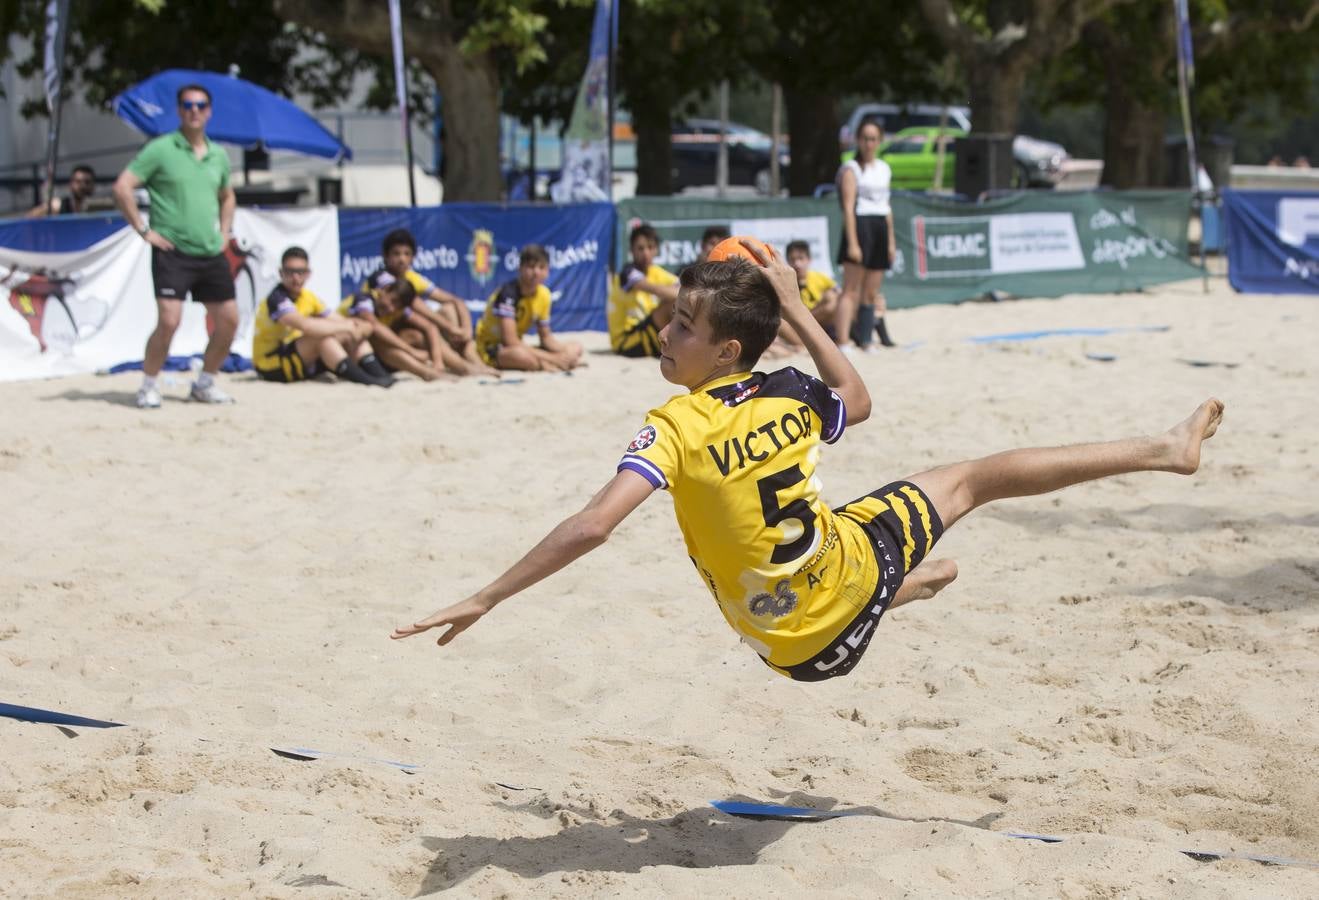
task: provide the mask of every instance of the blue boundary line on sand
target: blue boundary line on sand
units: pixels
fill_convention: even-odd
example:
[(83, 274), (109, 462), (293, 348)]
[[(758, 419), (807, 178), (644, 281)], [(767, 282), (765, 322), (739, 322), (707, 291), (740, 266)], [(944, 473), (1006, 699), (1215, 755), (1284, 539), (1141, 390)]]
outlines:
[[(823, 810), (807, 807), (796, 807), (770, 803), (710, 800), (711, 806), (729, 815), (747, 818), (811, 822), (856, 816), (884, 817), (872, 811), (860, 809)], [(1248, 860), (1267, 865), (1279, 865), (1305, 867), (1319, 870), (1319, 862), (1274, 856), (1226, 852), (1178, 849), (1178, 852), (1200, 862), (1234, 859)], [(1031, 840), (1047, 843), (1060, 843), (1067, 839), (1059, 836), (1012, 832), (990, 832), (1007, 838)]]
[(124, 727), (125, 724), (89, 718), (53, 711), (4, 703), (0, 703), (0, 716), (28, 722), (58, 725), (103, 728)]

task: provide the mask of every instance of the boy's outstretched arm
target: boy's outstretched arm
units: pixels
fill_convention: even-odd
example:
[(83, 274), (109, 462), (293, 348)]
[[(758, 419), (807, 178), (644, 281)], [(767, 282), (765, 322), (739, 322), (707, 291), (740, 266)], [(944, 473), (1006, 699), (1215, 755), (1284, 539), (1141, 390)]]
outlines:
[(397, 639), (414, 635), (436, 627), (451, 626), (438, 639), (437, 644), (443, 647), (501, 602), (542, 580), (606, 541), (614, 528), (620, 523), (656, 489), (645, 478), (634, 472), (625, 470), (620, 472), (593, 497), (582, 510), (564, 520), (512, 567), (488, 585), (469, 597), (411, 625), (397, 627), (390, 637)]
[(815, 362), (821, 379), (841, 397), (846, 409), (848, 425), (854, 425), (867, 420), (871, 410), (870, 395), (863, 381), (853, 366), (801, 300), (800, 291), (795, 270), (780, 259), (768, 259), (756, 246), (743, 241), (742, 246), (752, 253), (763, 268), (780, 301), (782, 319), (790, 325)]

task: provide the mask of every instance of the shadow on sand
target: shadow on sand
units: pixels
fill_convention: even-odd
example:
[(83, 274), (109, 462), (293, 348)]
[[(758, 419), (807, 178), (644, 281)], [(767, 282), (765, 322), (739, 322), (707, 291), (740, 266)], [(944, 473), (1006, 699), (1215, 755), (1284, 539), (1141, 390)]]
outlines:
[[(782, 837), (789, 829), (814, 823), (733, 817), (710, 807), (688, 810), (664, 819), (638, 818), (615, 810), (607, 822), (593, 821), (593, 812), (550, 803), (543, 797), (525, 804), (505, 804), (507, 809), (565, 823), (559, 832), (548, 836), (499, 838), (476, 835), (448, 838), (429, 836), (422, 838), (425, 847), (436, 854), (417, 891), (419, 897), (454, 888), (489, 865), (531, 880), (555, 872), (583, 871), (636, 873), (649, 866), (700, 868), (754, 865), (762, 850)], [(906, 822), (947, 822), (986, 830), (1002, 813), (992, 813), (975, 820), (902, 817), (874, 807), (848, 807), (851, 812)], [(782, 804), (828, 810), (839, 805), (834, 799), (793, 792), (775, 799)], [(739, 796), (728, 799), (749, 801), (753, 799)]]

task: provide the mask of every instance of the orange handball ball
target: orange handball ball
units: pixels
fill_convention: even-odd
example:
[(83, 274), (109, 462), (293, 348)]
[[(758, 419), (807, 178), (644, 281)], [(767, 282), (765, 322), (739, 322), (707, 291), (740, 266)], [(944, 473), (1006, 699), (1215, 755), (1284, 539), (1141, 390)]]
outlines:
[(756, 257), (741, 243), (744, 241), (755, 247), (769, 259), (773, 260), (777, 259), (777, 254), (771, 246), (754, 237), (742, 235), (735, 235), (724, 240), (712, 248), (706, 261), (723, 261), (733, 257), (740, 257), (746, 259), (755, 264), (760, 264)]

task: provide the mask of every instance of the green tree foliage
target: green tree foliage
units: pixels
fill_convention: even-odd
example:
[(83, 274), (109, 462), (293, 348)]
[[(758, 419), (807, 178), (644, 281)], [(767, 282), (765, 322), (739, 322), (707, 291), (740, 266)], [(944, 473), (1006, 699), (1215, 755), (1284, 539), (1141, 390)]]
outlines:
[(809, 195), (818, 183), (832, 181), (839, 163), (838, 129), (845, 113), (839, 99), (849, 93), (877, 100), (916, 101), (950, 100), (960, 97), (944, 50), (910, 4), (892, 4), (884, 8), (880, 22), (849, 0), (821, 0), (808, 6), (789, 0), (769, 0), (772, 27), (764, 39), (744, 45), (743, 52), (762, 77), (783, 87), (792, 154), (789, 188), (793, 195)]
[[(1100, 103), (1104, 112), (1103, 156), (1105, 161), (1103, 184), (1119, 188), (1160, 186), (1172, 178), (1186, 183), (1190, 174), (1167, 170), (1166, 136), (1181, 133), (1176, 76), (1176, 22), (1171, 2), (1132, 5), (1109, 11), (1085, 24), (1081, 45), (1045, 72), (1046, 96), (1050, 103)], [(1195, 108), (1202, 147), (1208, 145), (1204, 138), (1231, 128), (1229, 124), (1265, 104), (1272, 108), (1310, 109), (1316, 74), (1319, 70), (1319, 6), (1308, 0), (1235, 0), (1229, 5), (1220, 0), (1191, 0), (1190, 12), (1196, 67)]]
[[(66, 45), (65, 96), (80, 94), (90, 106), (102, 106), (118, 92), (164, 68), (190, 68), (224, 72), (236, 64), (247, 78), (285, 93), (294, 85), (295, 67), (291, 61), (309, 37), (269, 15), (269, 4), (258, 0), (226, 0), (202, 4), (148, 2), (144, 0), (102, 0), (70, 4), (70, 27)], [(15, 59), (19, 73), (27, 77), (42, 71), (46, 4), (40, 0), (2, 0), (4, 12), (0, 13), (0, 48), (8, 48), (10, 35), (24, 39), (24, 46)], [(26, 115), (44, 115), (45, 101), (39, 85), (34, 96), (15, 98)]]
[(746, 46), (765, 39), (769, 22), (765, 6), (743, 0), (636, 0), (623, 6), (620, 18), (618, 77), (621, 103), (630, 111), (637, 137), (638, 193), (660, 195), (672, 193), (671, 121), (673, 112), (689, 94), (709, 92), (725, 78), (735, 83), (749, 75), (742, 56)]
[[(502, 191), (499, 154), (500, 58), (510, 59), (515, 70), (526, 70), (547, 58), (539, 39), (547, 21), (533, 0), (403, 0), (406, 53), (426, 70), (443, 96), (445, 137), (445, 186), (447, 199), (465, 201), (498, 200)], [(388, 6), (378, 0), (273, 0), (274, 15), (324, 35), (328, 42), (374, 56), (387, 58), (391, 52)]]
[[(1111, 8), (1134, 0), (920, 0), (920, 7), (931, 30), (960, 61), (966, 77), (974, 126), (979, 131), (1015, 134), (1026, 80), (1077, 42), (1083, 26)], [(1157, 0), (1167, 6), (1172, 0)], [(1153, 6), (1156, 0), (1141, 5)]]

